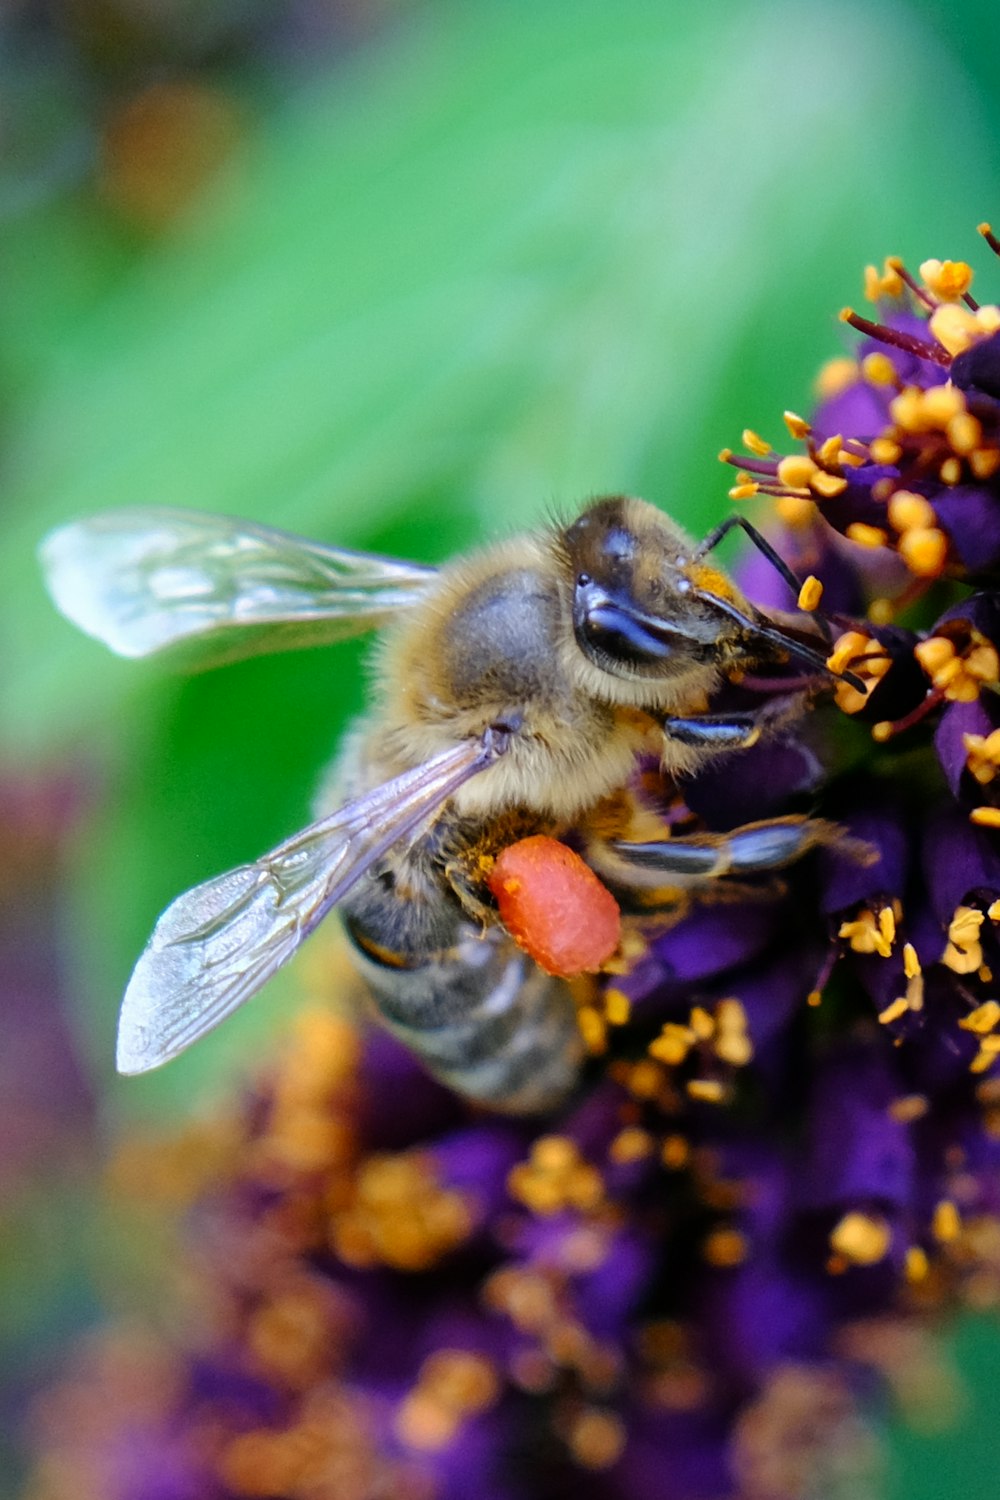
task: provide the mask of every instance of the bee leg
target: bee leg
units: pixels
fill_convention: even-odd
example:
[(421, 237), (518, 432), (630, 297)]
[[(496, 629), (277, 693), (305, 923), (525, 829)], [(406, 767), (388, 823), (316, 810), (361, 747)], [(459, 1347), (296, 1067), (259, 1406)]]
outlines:
[(869, 845), (848, 835), (835, 823), (803, 816), (788, 816), (745, 825), (727, 833), (684, 836), (660, 842), (638, 843), (611, 841), (593, 862), (601, 874), (626, 887), (651, 889), (671, 882), (681, 885), (696, 884), (731, 875), (750, 875), (782, 869), (820, 845), (830, 845), (861, 863), (870, 863), (875, 854)]
[(666, 716), (662, 722), (667, 738), (686, 746), (707, 750), (740, 749), (748, 748), (756, 743), (762, 731), (762, 724), (759, 717), (751, 713), (730, 714), (683, 717)]

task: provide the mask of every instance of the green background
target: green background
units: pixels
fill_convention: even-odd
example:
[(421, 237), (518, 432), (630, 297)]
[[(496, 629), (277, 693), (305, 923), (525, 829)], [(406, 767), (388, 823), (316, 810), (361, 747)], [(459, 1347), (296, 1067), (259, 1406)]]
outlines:
[[(780, 442), (782, 408), (808, 409), (817, 365), (848, 346), (836, 310), (860, 297), (861, 266), (891, 253), (972, 259), (982, 299), (1000, 298), (1000, 269), (974, 234), (977, 221), (999, 215), (1000, 21), (992, 4), (853, 5), (526, 0), (480, 3), (418, 5), (387, 18), (370, 41), (299, 83), (244, 79), (254, 121), (241, 149), (195, 205), (161, 235), (130, 237), (79, 187), (12, 207), (0, 193), (0, 696), (2, 765), (73, 769), (92, 788), (88, 814), (73, 838), (59, 940), (72, 976), (73, 1025), (99, 1093), (107, 1136), (141, 1118), (180, 1119), (254, 1059), (281, 1014), (281, 984), (189, 1055), (150, 1079), (115, 1081), (110, 1064), (117, 997), (157, 913), (179, 890), (266, 847), (308, 820), (311, 792), (347, 717), (363, 705), (363, 650), (352, 646), (252, 662), (185, 680), (152, 665), (115, 661), (60, 620), (45, 597), (32, 556), (40, 536), (61, 519), (124, 503), (181, 504), (248, 515), (317, 537), (432, 560), (608, 490), (643, 493), (699, 532), (724, 514), (729, 478), (714, 456), (749, 424)], [(965, 1325), (956, 1342), (972, 1405), (956, 1430), (933, 1438), (894, 1424), (888, 1492), (892, 1497), (992, 1496), (997, 1490), (1000, 1341), (992, 1321)], [(16, 1356), (42, 1324), (49, 1342), (80, 1317), (101, 1229), (66, 1249), (65, 1216), (93, 1214), (76, 1200), (23, 1207), (19, 1230), (40, 1254), (9, 1253), (7, 1341)]]

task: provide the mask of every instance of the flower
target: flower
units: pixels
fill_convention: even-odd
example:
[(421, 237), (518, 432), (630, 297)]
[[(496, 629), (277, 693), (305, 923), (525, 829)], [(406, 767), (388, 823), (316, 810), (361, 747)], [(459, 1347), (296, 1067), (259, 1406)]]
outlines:
[[(791, 677), (731, 684), (729, 701), (771, 697), (772, 732), (676, 785), (641, 766), (636, 791), (662, 824), (714, 836), (765, 816), (802, 817), (804, 856), (790, 872), (717, 886), (708, 898), (636, 920), (599, 981), (580, 980), (579, 1020), (590, 1059), (578, 1093), (555, 1116), (499, 1119), (453, 1097), (390, 1039), (328, 1012), (305, 1011), (290, 1046), (213, 1139), (175, 1161), (170, 1182), (191, 1178), (181, 1232), (188, 1268), (159, 1334), (124, 1329), (101, 1337), (41, 1410), (36, 1497), (113, 1500), (383, 1500), (391, 1496), (531, 1500), (664, 1494), (683, 1500), (803, 1500), (834, 1481), (858, 1496), (877, 1483), (872, 1388), (944, 1408), (954, 1393), (925, 1333), (929, 1313), (1000, 1304), (1000, 723), (1000, 607), (991, 570), (1000, 554), (1000, 314), (972, 303), (967, 266), (925, 261), (919, 280), (893, 260), (866, 279), (883, 321), (848, 316), (865, 337), (857, 358), (825, 369), (814, 419), (786, 418), (798, 450), (782, 457), (749, 432), (735, 495), (775, 494), (784, 552), (831, 620), (835, 699)], [(751, 565), (744, 586), (764, 604), (781, 602)], [(149, 1197), (148, 1157), (130, 1165)]]

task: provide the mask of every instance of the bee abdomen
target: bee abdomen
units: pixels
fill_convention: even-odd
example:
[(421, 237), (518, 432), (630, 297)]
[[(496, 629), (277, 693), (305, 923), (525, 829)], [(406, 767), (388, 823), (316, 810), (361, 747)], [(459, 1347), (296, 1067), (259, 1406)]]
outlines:
[(385, 1026), (420, 1057), (433, 1075), (465, 1096), (508, 1113), (534, 1113), (556, 1107), (570, 1092), (577, 1081), (583, 1050), (573, 1002), (564, 983), (543, 973), (502, 932), (490, 931), (484, 937), (463, 922), (464, 932), (455, 946), (416, 966), (400, 967), (379, 961), (354, 937), (358, 966), (371, 988)]

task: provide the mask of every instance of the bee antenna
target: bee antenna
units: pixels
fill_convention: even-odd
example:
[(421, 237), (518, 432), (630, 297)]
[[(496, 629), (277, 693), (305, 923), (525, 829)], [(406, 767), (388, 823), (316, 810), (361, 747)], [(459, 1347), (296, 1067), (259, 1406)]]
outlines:
[(847, 670), (840, 672), (831, 669), (825, 655), (820, 651), (784, 632), (777, 626), (749, 618), (735, 604), (714, 594), (699, 590), (699, 597), (759, 638), (779, 646), (793, 656), (839, 681), (843, 681), (858, 691), (865, 692), (865, 685), (857, 675)]

